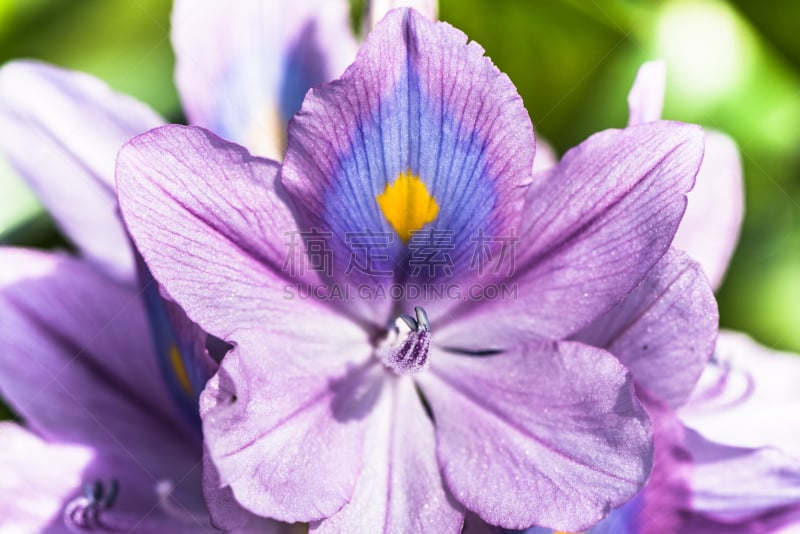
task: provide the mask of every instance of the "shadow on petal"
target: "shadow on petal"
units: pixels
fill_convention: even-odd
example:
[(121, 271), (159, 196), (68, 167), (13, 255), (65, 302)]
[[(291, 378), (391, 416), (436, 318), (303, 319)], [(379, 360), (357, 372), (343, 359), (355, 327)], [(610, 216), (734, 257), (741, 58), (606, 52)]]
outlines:
[(359, 365), (348, 365), (347, 371), (342, 378), (330, 380), (329, 387), (333, 394), (331, 402), (331, 414), (338, 422), (345, 422), (364, 419), (373, 409), (379, 397), (385, 382), (384, 370), (377, 366), (374, 361), (368, 361)]

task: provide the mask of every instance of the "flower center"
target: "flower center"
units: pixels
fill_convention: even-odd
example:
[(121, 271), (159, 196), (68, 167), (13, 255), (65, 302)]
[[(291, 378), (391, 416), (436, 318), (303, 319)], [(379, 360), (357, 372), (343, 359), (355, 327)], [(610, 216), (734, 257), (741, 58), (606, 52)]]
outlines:
[(403, 314), (397, 318), (381, 344), (377, 347), (375, 355), (384, 365), (398, 374), (405, 375), (416, 373), (427, 367), (431, 338), (430, 326), (427, 315), (424, 309), (420, 307), (415, 307), (416, 318)]

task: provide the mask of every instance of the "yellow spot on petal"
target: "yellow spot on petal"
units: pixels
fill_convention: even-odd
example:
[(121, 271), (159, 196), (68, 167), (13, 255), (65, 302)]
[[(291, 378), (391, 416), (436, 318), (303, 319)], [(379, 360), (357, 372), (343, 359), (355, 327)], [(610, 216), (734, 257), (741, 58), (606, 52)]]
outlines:
[(376, 197), (379, 206), (384, 216), (404, 243), (408, 242), (413, 232), (420, 230), (424, 225), (431, 222), (438, 216), (439, 206), (422, 181), (409, 171), (400, 174), (392, 184), (387, 184), (383, 192)]
[(192, 397), (193, 395), (192, 387), (186, 370), (177, 347), (174, 345), (170, 348), (169, 357), (171, 365), (180, 385), (187, 394), (188, 396)]

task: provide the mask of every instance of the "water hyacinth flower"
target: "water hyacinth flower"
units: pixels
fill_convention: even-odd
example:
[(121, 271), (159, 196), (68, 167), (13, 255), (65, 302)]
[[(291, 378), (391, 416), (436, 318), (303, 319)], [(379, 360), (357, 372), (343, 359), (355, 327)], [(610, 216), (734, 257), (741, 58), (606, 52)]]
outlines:
[(196, 398), (216, 366), (204, 353), (205, 334), (186, 321), (177, 307), (163, 301), (144, 268), (138, 274), (133, 252), (119, 216), (113, 186), (113, 161), (118, 146), (128, 138), (163, 122), (149, 108), (108, 88), (91, 77), (35, 63), (13, 63), (0, 70), (0, 146), (23, 177), (34, 188), (68, 238), (76, 245), (80, 258), (16, 248), (0, 248), (0, 335), (4, 348), (0, 357), (0, 392), (23, 419), (25, 428), (13, 423), (2, 424), (4, 481), (0, 486), (4, 527), (21, 531), (106, 530), (193, 531), (211, 529), (201, 493), (200, 468), (202, 453)]
[[(797, 526), (800, 500), (796, 489), (800, 475), (796, 442), (799, 429), (791, 411), (793, 381), (800, 369), (796, 356), (771, 353), (739, 333), (721, 332), (713, 356), (688, 400), (684, 395), (679, 402), (666, 402), (663, 393), (653, 396), (652, 378), (633, 370), (639, 393), (654, 423), (656, 453), (653, 473), (643, 491), (592, 529), (591, 533), (620, 532), (775, 532)], [(698, 258), (716, 287), (722, 279), (742, 222), (742, 178), (740, 159), (735, 144), (724, 134), (706, 131), (706, 154), (674, 244)], [(629, 97), (631, 124), (659, 119), (666, 73), (662, 61), (643, 64)], [(531, 529), (529, 533), (552, 532), (545, 529)], [(695, 379), (683, 381), (689, 386)]]
[[(59, 227), (75, 246), (82, 260), (18, 249), (0, 249), (0, 299), (3, 309), (0, 333), (5, 348), (0, 359), (0, 390), (31, 430), (4, 424), (5, 483), (0, 487), (5, 523), (25, 531), (41, 531), (47, 524), (58, 530), (59, 525), (149, 529), (184, 529), (211, 528), (201, 494), (200, 469), (202, 454), (197, 399), (215, 366), (204, 351), (205, 334), (197, 330), (174, 304), (164, 301), (146, 269), (137, 269), (131, 245), (119, 215), (113, 185), (114, 160), (117, 149), (127, 138), (164, 122), (146, 106), (114, 91), (90, 76), (32, 62), (14, 62), (0, 69), (0, 147), (49, 209)], [(41, 467), (41, 457), (60, 454), (77, 459), (49, 469)], [(64, 413), (73, 411), (70, 417), (57, 417), (50, 406), (60, 395)], [(153, 390), (152, 413), (143, 413), (138, 397), (149, 398)], [(128, 391), (116, 391), (115, 383), (133, 381)], [(44, 395), (37, 394), (56, 384), (65, 384), (63, 388)], [(119, 421), (116, 415), (133, 411), (130, 422)], [(133, 424), (138, 425), (134, 443), (128, 443)], [(164, 431), (164, 421), (173, 421), (175, 429)], [(62, 481), (60, 486), (46, 483), (50, 479)], [(139, 382), (149, 385), (137, 394)], [(179, 449), (179, 461), (169, 455)], [(112, 424), (105, 422), (113, 408)], [(178, 513), (164, 519), (178, 505)], [(75, 514), (63, 514), (69, 506)], [(251, 521), (245, 512), (241, 521)], [(34, 447), (40, 456), (27, 451)], [(183, 505), (170, 504), (174, 498)]]
[[(286, 158), (282, 168), (200, 128), (168, 126), (138, 136), (124, 146), (118, 158), (117, 187), (125, 222), (155, 277), (201, 328), (235, 345), (204, 392), (201, 407), (208, 453), (219, 473), (218, 485), (205, 493), (229, 488), (238, 503), (255, 514), (289, 522), (310, 522), (313, 531), (459, 531), (467, 510), (489, 523), (512, 529), (538, 525), (573, 531), (587, 528), (635, 494), (648, 476), (652, 458), (650, 422), (636, 399), (629, 373), (608, 351), (569, 339), (627, 297), (659, 314), (644, 332), (653, 343), (669, 344), (681, 320), (670, 321), (672, 306), (708, 317), (714, 301), (694, 300), (708, 285), (702, 277), (690, 277), (682, 291), (655, 291), (659, 285), (642, 284), (648, 277), (687, 270), (682, 256), (667, 253), (702, 157), (702, 134), (697, 127), (660, 121), (599, 133), (566, 154), (557, 166), (531, 180), (534, 140), (529, 119), (511, 82), (483, 56), (483, 50), (449, 25), (430, 22), (412, 10), (396, 10), (377, 26), (341, 79), (311, 91), (289, 127)], [(348, 287), (445, 283), (460, 289), (500, 282), (515, 284), (519, 298), (501, 301), (454, 300), (430, 295), (408, 299), (348, 297)], [(495, 241), (479, 242), (496, 259), (502, 256), (501, 237), (517, 243), (514, 268), (484, 276), (474, 270), (474, 244), (487, 236)], [(448, 236), (445, 245), (433, 243), (420, 264), (408, 253), (427, 232)], [(714, 319), (683, 332), (682, 343), (714, 338)], [(295, 259), (310, 269), (288, 269), (287, 245), (299, 234), (303, 241)], [(365, 239), (385, 239), (372, 264), (364, 265)], [(676, 350), (686, 360), (705, 362), (707, 353)], [(336, 300), (318, 288), (343, 287)], [(288, 290), (299, 285), (309, 288), (308, 299)], [(432, 257), (447, 252), (445, 266)]]
[[(791, 416), (781, 414), (784, 399), (763, 402), (775, 388), (764, 369), (770, 363), (800, 372), (800, 365), (788, 357), (766, 357), (764, 349), (736, 334), (722, 332), (715, 348), (715, 354), (690, 398), (675, 411), (651, 410), (655, 425), (670, 429), (669, 454), (657, 456), (653, 476), (639, 497), (620, 511), (616, 527), (641, 533), (661, 529), (691, 532), (769, 532), (797, 521), (798, 495), (795, 488), (800, 477), (797, 449), (776, 435), (776, 428), (797, 434)], [(706, 131), (706, 150), (695, 188), (690, 194), (687, 212), (675, 237), (674, 245), (685, 250), (700, 262), (714, 287), (720, 285), (737, 240), (743, 216), (741, 160), (735, 143), (723, 133)], [(660, 115), (666, 75), (664, 62), (657, 61), (642, 65), (629, 96), (630, 122), (657, 120)], [(758, 404), (759, 414), (772, 413), (776, 418), (767, 418), (769, 431), (758, 432), (753, 425), (744, 423), (748, 405), (753, 408)], [(746, 376), (748, 385), (744, 390), (737, 387), (736, 376)], [(759, 439), (752, 442), (742, 437), (758, 434)], [(710, 417), (699, 416), (693, 419), (692, 414), (714, 414)], [(738, 394), (743, 394), (736, 402), (728, 402)], [(641, 504), (649, 501), (656, 505), (647, 507)], [(741, 402), (750, 397), (756, 402)]]
[(690, 479), (691, 493), (690, 512), (686, 514), (686, 528), (698, 532), (726, 533), (739, 532), (793, 532), (800, 528), (800, 452), (798, 446), (800, 423), (792, 408), (796, 401), (796, 385), (800, 370), (800, 355), (775, 352), (736, 332), (721, 332), (714, 357), (689, 401), (679, 411), (680, 420), (687, 428), (686, 448), (693, 461)]
[[(4, 480), (0, 485), (4, 527), (23, 532), (102, 531), (197, 532), (211, 529), (201, 491), (201, 443), (199, 430), (173, 395), (177, 393), (191, 402), (194, 373), (183, 366), (176, 344), (172, 361), (157, 357), (150, 324), (138, 291), (105, 275), (91, 264), (67, 256), (24, 249), (0, 248), (0, 316), (0, 335), (4, 348), (0, 364), (0, 386), (3, 396), (25, 421), (25, 428), (9, 421), (0, 427)], [(171, 365), (172, 380), (167, 379), (160, 364)], [(173, 380), (185, 388), (175, 392)], [(188, 333), (187, 341), (202, 340)]]

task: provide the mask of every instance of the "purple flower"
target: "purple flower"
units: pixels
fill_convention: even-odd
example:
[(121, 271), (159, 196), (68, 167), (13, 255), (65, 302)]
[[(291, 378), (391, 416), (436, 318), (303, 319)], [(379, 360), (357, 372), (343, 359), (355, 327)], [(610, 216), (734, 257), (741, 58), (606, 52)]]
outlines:
[[(205, 490), (230, 489), (236, 501), (255, 514), (290, 522), (307, 521), (320, 531), (459, 531), (467, 510), (492, 524), (515, 529), (537, 524), (564, 530), (586, 529), (635, 494), (648, 475), (652, 457), (650, 424), (634, 393), (629, 373), (609, 352), (568, 338), (597, 320), (626, 297), (642, 309), (642, 323), (653, 345), (674, 346), (681, 361), (704, 360), (708, 353), (679, 350), (714, 337), (715, 320), (693, 324), (687, 319), (714, 312), (713, 301), (693, 301), (707, 284), (679, 253), (667, 253), (702, 157), (702, 132), (693, 126), (660, 121), (597, 134), (565, 155), (557, 166), (531, 180), (534, 144), (532, 127), (514, 87), (462, 33), (445, 24), (433, 24), (411, 10), (397, 10), (378, 25), (341, 79), (311, 91), (289, 126), (287, 152), (283, 168), (199, 128), (166, 126), (135, 138), (123, 147), (118, 159), (117, 186), (125, 221), (154, 275), (201, 327), (235, 345), (200, 399), (208, 452), (219, 472), (219, 485)], [(469, 301), (430, 295), (411, 298), (363, 298), (361, 287), (448, 285), (459, 291), (503, 282), (515, 286), (519, 299)], [(516, 243), (513, 267), (482, 274), (473, 254), (478, 241), (498, 264), (505, 243)], [(662, 378), (660, 387), (678, 400), (691, 390)], [(420, 260), (414, 249), (425, 236), (437, 237)], [(381, 245), (372, 263), (365, 264), (365, 242)], [(297, 235), (307, 247), (286, 251)], [(313, 299), (292, 291), (302, 286)]]
[(12, 423), (2, 424), (4, 482), (0, 486), (4, 526), (22, 531), (100, 529), (196, 531), (211, 528), (201, 494), (200, 467), (202, 451), (196, 398), (216, 366), (204, 354), (205, 334), (189, 323), (176, 306), (162, 301), (146, 270), (139, 271), (144, 280), (138, 281), (133, 252), (118, 214), (112, 181), (114, 154), (125, 139), (162, 122), (150, 109), (113, 91), (89, 76), (31, 63), (14, 63), (0, 70), (2, 149), (37, 192), (67, 236), (76, 244), (83, 261), (65, 255), (10, 248), (0, 248), (0, 338), (4, 347), (0, 361), (0, 391), (25, 422), (26, 429)]
[[(177, 393), (190, 402), (195, 392), (198, 367), (186, 367), (176, 343), (171, 361), (158, 358), (146, 312), (137, 289), (108, 277), (89, 263), (62, 255), (22, 249), (0, 249), (0, 317), (0, 340), (5, 348), (0, 363), (0, 387), (4, 397), (24, 420), (27, 430), (13, 423), (2, 424), (4, 482), (0, 486), (4, 526), (21, 531), (105, 530), (194, 531), (211, 528), (200, 490), (201, 439), (192, 418), (187, 416), (173, 395)], [(186, 388), (175, 392), (168, 377)], [(163, 374), (159, 364), (167, 364), (169, 376)]]
[(299, 108), (306, 90), (338, 76), (355, 55), (357, 44), (350, 27), (349, 4), (343, 0), (320, 2), (305, 0), (286, 2), (240, 1), (230, 5), (208, 0), (199, 1), (177, 0), (172, 13), (172, 40), (176, 55), (176, 82), (190, 123), (207, 127), (221, 136), (244, 145), (255, 153), (275, 158), (281, 157), (284, 151), (286, 123)]
[(687, 428), (686, 447), (693, 461), (690, 479), (691, 495), (691, 514), (687, 514), (687, 526), (703, 532), (787, 532), (800, 527), (800, 458), (800, 422), (793, 408), (797, 401), (797, 381), (800, 376), (800, 360), (796, 354), (778, 353), (759, 345), (743, 334), (732, 332), (721, 332), (714, 357), (689, 401), (679, 411), (680, 419)]
[[(739, 334), (723, 332), (717, 341), (714, 355), (696, 386), (698, 366), (682, 370), (683, 380), (670, 380), (671, 385), (681, 384), (695, 388), (690, 397), (669, 395), (660, 387), (658, 377), (675, 373), (661, 364), (673, 359), (659, 347), (653, 347), (648, 366), (632, 365), (618, 342), (608, 348), (632, 369), (639, 396), (654, 422), (655, 459), (653, 472), (644, 490), (590, 531), (594, 533), (619, 532), (773, 532), (798, 523), (800, 516), (800, 495), (797, 491), (800, 467), (796, 438), (800, 429), (789, 411), (795, 399), (791, 389), (800, 370), (796, 356), (773, 354)], [(706, 153), (687, 210), (674, 243), (699, 259), (715, 286), (721, 281), (738, 235), (742, 214), (741, 164), (735, 144), (723, 134), (706, 131)], [(649, 62), (641, 68), (629, 98), (632, 123), (658, 120), (664, 93), (665, 71), (663, 62)], [(607, 323), (610, 339), (630, 337), (626, 321)], [(635, 310), (627, 310), (625, 300), (608, 316), (637, 317)], [(549, 530), (531, 529), (531, 534)]]
[[(796, 435), (798, 430), (791, 417), (780, 413), (786, 399), (770, 399), (769, 392), (778, 390), (770, 381), (788, 380), (800, 370), (796, 360), (786, 356), (766, 356), (766, 351), (739, 335), (722, 333), (716, 345), (715, 355), (691, 397), (680, 405), (673, 405), (678, 411), (648, 408), (657, 428), (666, 428), (670, 432), (656, 433), (656, 462), (651, 480), (637, 499), (622, 509), (619, 516), (628, 518), (629, 530), (647, 532), (664, 528), (689, 532), (770, 532), (798, 520), (800, 496), (796, 491), (800, 470), (796, 446), (775, 434), (781, 431)], [(697, 178), (697, 186), (690, 195), (687, 212), (675, 237), (675, 246), (683, 248), (701, 262), (714, 287), (720, 284), (737, 240), (743, 213), (741, 163), (736, 145), (724, 134), (706, 131), (706, 156)], [(664, 92), (665, 70), (662, 62), (652, 62), (642, 67), (629, 97), (632, 122), (658, 119)], [(766, 368), (777, 364), (787, 371), (770, 379)], [(759, 431), (755, 419), (768, 422), (763, 426), (773, 431)], [(659, 441), (664, 452), (659, 457)], [(756, 441), (744, 438), (758, 435)], [(732, 395), (740, 402), (729, 402)]]

